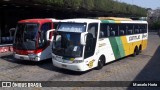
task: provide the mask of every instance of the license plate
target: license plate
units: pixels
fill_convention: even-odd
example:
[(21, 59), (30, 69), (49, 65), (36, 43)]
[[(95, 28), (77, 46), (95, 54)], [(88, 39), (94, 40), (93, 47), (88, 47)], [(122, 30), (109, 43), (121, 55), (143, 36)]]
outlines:
[(62, 64), (62, 67), (67, 67), (67, 65)]
[(57, 61), (62, 62), (63, 62), (63, 60), (59, 58), (56, 58)]
[(61, 56), (56, 56), (55, 59), (60, 62), (63, 62), (63, 60)]
[(58, 58), (62, 59), (62, 56), (56, 56), (56, 58)]

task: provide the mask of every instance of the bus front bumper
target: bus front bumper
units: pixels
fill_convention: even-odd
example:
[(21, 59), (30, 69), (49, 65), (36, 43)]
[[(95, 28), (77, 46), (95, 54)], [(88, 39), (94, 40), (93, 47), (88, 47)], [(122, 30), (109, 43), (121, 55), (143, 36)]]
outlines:
[(34, 56), (33, 58), (33, 56), (25, 55), (14, 54), (14, 58), (21, 60), (25, 60), (34, 61), (40, 61), (39, 57), (38, 56)]
[(85, 62), (79, 63), (65, 63), (57, 61), (52, 58), (53, 65), (57, 67), (70, 70), (75, 71), (86, 71), (90, 69), (87, 65), (88, 64), (83, 63)]

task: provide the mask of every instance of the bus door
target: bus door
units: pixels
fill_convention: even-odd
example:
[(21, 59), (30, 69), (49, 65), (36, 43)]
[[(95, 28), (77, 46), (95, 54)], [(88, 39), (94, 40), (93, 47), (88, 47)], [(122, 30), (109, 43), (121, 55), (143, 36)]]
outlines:
[[(42, 55), (44, 55), (39, 58), (44, 59), (45, 59), (51, 56), (50, 53), (51, 52), (50, 45), (50, 41), (49, 43), (46, 39), (46, 32), (52, 28), (52, 23), (50, 22), (48, 23), (46, 23), (42, 24), (41, 28), (39, 29), (41, 30), (39, 34), (39, 37), (38, 48), (45, 51), (42, 51)], [(49, 50), (44, 50), (47, 49)]]
[(98, 23), (91, 23), (88, 25), (88, 29), (87, 32), (88, 32), (86, 40), (86, 44), (84, 54), (84, 59), (88, 59), (89, 61), (95, 59), (91, 56), (93, 56), (96, 48), (97, 37), (98, 27)]

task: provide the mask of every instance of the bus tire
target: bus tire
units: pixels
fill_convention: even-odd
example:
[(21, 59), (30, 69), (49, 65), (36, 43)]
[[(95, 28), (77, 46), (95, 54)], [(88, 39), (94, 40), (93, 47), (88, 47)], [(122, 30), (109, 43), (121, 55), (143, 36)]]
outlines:
[(105, 63), (105, 57), (103, 56), (101, 56), (98, 61), (98, 66), (97, 64), (96, 70), (98, 70), (102, 69)]
[(139, 51), (137, 46), (136, 46), (133, 53), (133, 57), (134, 57), (139, 54)]
[(139, 49), (139, 53), (143, 52), (142, 51), (142, 45), (140, 45)]

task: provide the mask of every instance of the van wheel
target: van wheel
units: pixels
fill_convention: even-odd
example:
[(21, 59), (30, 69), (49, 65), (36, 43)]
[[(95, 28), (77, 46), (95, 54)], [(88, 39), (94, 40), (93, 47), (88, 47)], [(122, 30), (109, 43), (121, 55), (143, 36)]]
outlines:
[(98, 67), (97, 65), (96, 70), (99, 70), (103, 68), (105, 61), (104, 62), (103, 58), (100, 58), (98, 61)]

